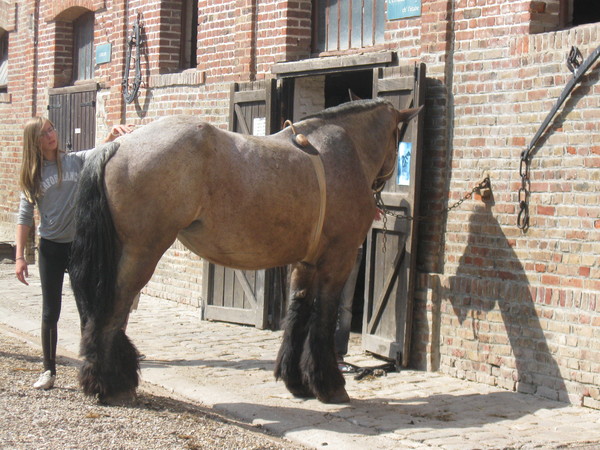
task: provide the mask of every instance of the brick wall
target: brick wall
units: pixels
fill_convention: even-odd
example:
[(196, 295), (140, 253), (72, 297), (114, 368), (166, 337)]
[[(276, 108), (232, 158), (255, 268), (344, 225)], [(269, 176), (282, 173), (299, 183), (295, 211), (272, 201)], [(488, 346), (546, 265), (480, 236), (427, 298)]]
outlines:
[[(430, 0), (422, 2), (422, 17), (386, 22), (386, 43), (366, 51), (394, 50), (399, 64), (427, 63), (427, 91), (419, 253), (418, 291), (415, 300), (412, 365), (502, 387), (600, 407), (600, 361), (600, 281), (600, 176), (600, 85), (597, 65), (575, 90), (534, 154), (531, 170), (531, 229), (524, 235), (516, 226), (519, 156), (570, 77), (563, 60), (571, 45), (577, 45), (586, 57), (600, 41), (598, 24), (559, 31), (559, 0)], [(70, 0), (66, 2), (42, 2), (38, 13), (29, 2), (19, 1), (19, 15), (0, 11), (0, 27), (9, 31), (9, 93), (0, 97), (0, 142), (0, 240), (12, 241), (17, 206), (22, 124), (31, 115), (45, 112), (49, 88), (61, 86), (69, 79), (69, 52), (65, 38), (77, 12), (95, 10), (95, 43), (112, 43), (112, 62), (96, 67), (95, 76), (100, 85), (97, 101), (97, 135), (100, 140), (113, 123), (126, 122), (140, 125), (166, 114), (195, 114), (218, 126), (228, 127), (230, 83), (269, 78), (272, 63), (311, 57), (310, 38), (311, 1), (237, 0), (199, 1), (198, 68), (176, 72), (172, 42), (176, 2), (133, 0), (119, 5), (96, 1)], [(164, 256), (145, 292), (168, 299), (201, 306), (202, 261), (177, 243)], [(143, 56), (143, 84), (136, 102), (125, 104), (119, 90), (124, 67), (125, 38), (140, 13), (147, 43)], [(446, 215), (446, 208), (464, 196), (485, 174), (490, 176), (494, 198), (484, 201), (476, 195)], [(37, 54), (32, 45), (35, 30), (28, 18), (39, 14)], [(317, 76), (297, 84), (316, 82)]]
[[(448, 203), (454, 203), (487, 173), (493, 185), (493, 199), (484, 202), (478, 197), (446, 215), (442, 264), (438, 274), (424, 274), (420, 281), (424, 288), (416, 298), (415, 366), (443, 371), (454, 376), (597, 407), (599, 403), (600, 336), (596, 331), (600, 320), (598, 277), (600, 264), (599, 225), (600, 180), (598, 172), (600, 102), (597, 66), (573, 93), (534, 154), (531, 169), (531, 229), (524, 235), (516, 226), (520, 153), (535, 133), (571, 75), (564, 63), (571, 45), (577, 45), (585, 56), (596, 48), (600, 32), (598, 24), (531, 35), (530, 30), (548, 29), (554, 22), (540, 16), (542, 9), (536, 2), (458, 2), (450, 35), (454, 39), (448, 53), (453, 61), (448, 102), (452, 126), (448, 163)], [(515, 16), (503, 14), (509, 5)]]
[(30, 117), (32, 106), (32, 80), (33, 74), (30, 64), (34, 54), (34, 49), (32, 45), (31, 28), (26, 19), (35, 12), (30, 4), (20, 5), (13, 3), (3, 2), (0, 17), (0, 27), (9, 34), (9, 52), (8, 93), (0, 95), (0, 141), (1, 145), (0, 160), (0, 241), (13, 242), (15, 233), (16, 210), (19, 196), (18, 179), (21, 157), (21, 143), (22, 117)]

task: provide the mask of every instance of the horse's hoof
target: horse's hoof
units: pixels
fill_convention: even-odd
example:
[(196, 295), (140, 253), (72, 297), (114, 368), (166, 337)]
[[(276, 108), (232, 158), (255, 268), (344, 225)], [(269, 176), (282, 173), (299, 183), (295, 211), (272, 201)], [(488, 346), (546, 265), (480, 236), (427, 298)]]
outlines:
[(302, 398), (306, 399), (311, 398), (315, 398), (315, 396), (307, 386), (301, 385), (290, 385), (286, 384), (286, 387), (291, 394), (295, 397), (298, 398)]
[(341, 387), (334, 392), (328, 395), (317, 395), (317, 399), (323, 403), (334, 404), (341, 404), (350, 402), (350, 398), (346, 391), (344, 387)]
[(137, 403), (137, 397), (134, 389), (133, 391), (126, 391), (100, 397), (98, 397), (98, 402), (103, 405), (112, 406), (135, 406)]

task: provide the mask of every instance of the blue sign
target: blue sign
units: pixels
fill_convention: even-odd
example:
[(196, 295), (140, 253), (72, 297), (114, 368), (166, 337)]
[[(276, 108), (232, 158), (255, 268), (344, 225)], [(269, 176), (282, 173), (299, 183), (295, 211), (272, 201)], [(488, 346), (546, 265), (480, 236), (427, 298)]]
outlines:
[(388, 0), (388, 19), (391, 20), (412, 17), (421, 16), (421, 0)]
[(112, 44), (108, 43), (96, 46), (95, 61), (97, 65), (100, 64), (107, 63), (111, 61), (111, 50)]
[(410, 186), (411, 169), (412, 143), (400, 142), (398, 147), (397, 170), (397, 178), (396, 182), (398, 185)]

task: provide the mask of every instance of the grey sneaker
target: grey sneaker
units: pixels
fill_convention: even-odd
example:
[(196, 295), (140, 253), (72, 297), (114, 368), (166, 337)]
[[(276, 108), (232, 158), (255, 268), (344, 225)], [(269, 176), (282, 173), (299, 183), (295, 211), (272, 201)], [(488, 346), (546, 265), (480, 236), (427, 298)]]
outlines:
[(38, 381), (34, 383), (33, 387), (36, 389), (42, 389), (46, 390), (51, 389), (54, 385), (55, 380), (56, 376), (51, 374), (51, 370), (47, 370), (39, 377)]

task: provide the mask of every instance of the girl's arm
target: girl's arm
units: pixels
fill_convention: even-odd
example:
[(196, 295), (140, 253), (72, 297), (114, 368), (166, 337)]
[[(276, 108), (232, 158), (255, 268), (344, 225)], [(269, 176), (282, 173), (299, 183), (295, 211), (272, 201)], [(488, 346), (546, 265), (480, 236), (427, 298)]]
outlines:
[(28, 286), (26, 279), (28, 276), (28, 268), (27, 263), (25, 259), (25, 251), (27, 240), (31, 230), (30, 226), (21, 224), (17, 225), (16, 240), (16, 257), (15, 272), (18, 280)]

